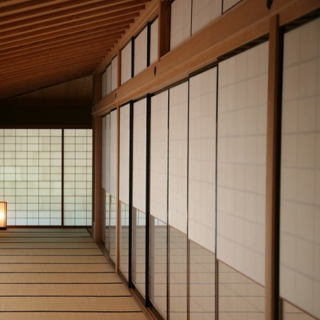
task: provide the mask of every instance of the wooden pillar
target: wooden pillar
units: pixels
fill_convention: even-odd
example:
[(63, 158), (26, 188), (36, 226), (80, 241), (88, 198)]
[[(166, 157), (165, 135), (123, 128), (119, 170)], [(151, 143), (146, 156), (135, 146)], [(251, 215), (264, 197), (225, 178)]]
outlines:
[(159, 5), (159, 32), (158, 37), (159, 41), (158, 50), (158, 55), (159, 59), (163, 56), (170, 51), (170, 32), (171, 10), (171, 1), (167, 0), (159, 0), (160, 4)]
[(281, 95), (281, 73), (282, 65), (281, 61), (282, 47), (280, 38), (279, 19), (278, 15), (270, 18), (269, 53), (268, 90), (267, 136), (267, 157), (266, 180), (266, 241), (265, 264), (265, 320), (276, 320), (279, 316), (279, 204), (280, 160), (280, 109), (281, 103), (280, 99)]

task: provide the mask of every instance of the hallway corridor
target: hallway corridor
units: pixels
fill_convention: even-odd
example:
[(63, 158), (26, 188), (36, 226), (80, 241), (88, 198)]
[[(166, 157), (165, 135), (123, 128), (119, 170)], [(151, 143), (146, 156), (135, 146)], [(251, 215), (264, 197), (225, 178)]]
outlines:
[(140, 308), (127, 289), (92, 239), (86, 229), (48, 229), (35, 228), (31, 229), (9, 229), (5, 231), (0, 231), (0, 320), (52, 320), (82, 320), (87, 319), (98, 320), (102, 319), (127, 320), (135, 320), (146, 319)]

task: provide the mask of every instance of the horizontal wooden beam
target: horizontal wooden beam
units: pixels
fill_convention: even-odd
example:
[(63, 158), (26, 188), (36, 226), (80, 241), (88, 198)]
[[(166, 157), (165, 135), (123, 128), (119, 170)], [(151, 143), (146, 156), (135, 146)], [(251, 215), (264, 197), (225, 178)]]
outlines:
[(48, 61), (54, 57), (58, 58), (62, 60), (70, 54), (74, 55), (78, 55), (81, 59), (81, 57), (87, 50), (94, 51), (96, 50), (96, 53), (104, 55), (107, 50), (108, 50), (109, 44), (102, 41), (98, 42), (94, 40), (91, 44), (90, 41), (86, 41), (82, 45), (75, 46), (72, 44), (65, 45), (55, 50), (49, 50), (42, 52), (36, 53), (32, 55), (28, 55), (23, 58), (13, 59), (8, 58), (1, 60), (0, 67), (1, 71), (12, 68), (21, 64), (33, 64), (35, 65), (47, 60)]
[(10, 4), (2, 7), (1, 12), (2, 14), (6, 14), (9, 12), (15, 12), (15, 11), (19, 12), (23, 12), (28, 10), (31, 8), (38, 8), (61, 2), (62, 1), (52, 0), (32, 0), (21, 3), (13, 3), (16, 1), (6, 0), (1, 0), (0, 3), (5, 3)]
[(0, 2), (1, 12), (2, 14), (6, 14), (9, 12), (16, 11), (21, 12), (26, 11), (31, 9), (29, 8), (39, 8), (43, 7), (48, 6), (55, 3), (59, 3), (61, 1), (53, 0), (44, 0), (40, 1), (36, 0), (32, 0), (21, 3), (14, 3), (14, 1), (8, 0), (1, 0)]
[[(129, 15), (134, 13), (138, 13), (146, 7), (143, 5), (139, 4), (137, 5), (128, 6), (128, 8), (124, 8), (112, 11), (111, 8), (104, 9), (100, 9), (95, 11), (90, 12), (86, 12), (72, 16), (61, 17), (61, 15), (56, 15), (56, 19), (47, 21), (43, 19), (39, 19), (39, 23), (32, 24), (25, 26), (21, 21), (9, 24), (1, 25), (0, 39), (1, 38), (11, 37), (17, 35), (23, 35), (28, 36), (28, 34), (37, 31), (43, 34), (48, 33), (52, 28), (57, 29), (70, 28), (70, 27), (82, 25), (90, 23), (94, 20), (96, 20), (120, 18), (124, 15)], [(136, 1), (142, 1), (140, 0), (133, 0)]]
[(53, 40), (54, 41), (49, 40), (37, 43), (19, 47), (12, 49), (0, 50), (0, 60), (10, 58), (10, 59), (32, 54), (38, 54), (50, 50), (55, 50), (66, 45), (71, 45), (75, 46), (75, 48), (82, 44), (89, 44), (94, 42), (98, 42), (103, 41), (110, 44), (117, 41), (125, 31), (116, 31), (112, 32), (103, 30), (103, 31), (80, 33), (76, 36), (70, 36), (60, 37)]
[[(18, 11), (13, 8), (9, 9), (1, 10), (0, 15), (1, 18), (0, 25), (5, 23), (24, 19), (27, 17), (32, 17), (44, 15), (49, 12), (53, 13), (54, 12), (58, 13), (59, 12), (63, 13), (64, 10), (84, 6), (88, 4), (88, 0), (69, 0), (71, 1), (57, 2), (50, 4), (46, 5), (48, 6), (35, 8), (34, 6), (27, 6), (22, 12), (21, 9)], [(103, 5), (106, 7), (111, 6), (115, 4), (124, 3), (131, 0), (109, 0), (108, 2), (104, 2)], [(89, 2), (93, 5), (98, 2), (102, 2), (102, 0), (92, 0)], [(27, 4), (33, 1), (29, 1)]]

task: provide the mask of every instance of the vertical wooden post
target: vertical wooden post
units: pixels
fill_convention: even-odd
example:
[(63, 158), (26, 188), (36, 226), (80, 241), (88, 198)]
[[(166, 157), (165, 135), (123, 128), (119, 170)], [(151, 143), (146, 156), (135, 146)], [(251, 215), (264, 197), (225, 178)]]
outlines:
[(278, 319), (279, 313), (279, 211), (280, 155), (280, 132), (281, 78), (282, 60), (281, 56), (282, 50), (279, 25), (279, 17), (277, 15), (270, 18), (269, 49), (268, 95), (267, 132), (267, 157), (266, 180), (266, 241), (265, 264), (265, 320), (274, 320)]
[(101, 243), (101, 212), (102, 194), (101, 190), (102, 174), (102, 117), (98, 116), (94, 118), (94, 178), (94, 208), (93, 231), (93, 236), (96, 243)]
[(158, 39), (159, 43), (158, 48), (158, 57), (159, 59), (163, 56), (170, 51), (170, 30), (171, 8), (171, 1), (169, 0), (159, 0), (159, 18)]

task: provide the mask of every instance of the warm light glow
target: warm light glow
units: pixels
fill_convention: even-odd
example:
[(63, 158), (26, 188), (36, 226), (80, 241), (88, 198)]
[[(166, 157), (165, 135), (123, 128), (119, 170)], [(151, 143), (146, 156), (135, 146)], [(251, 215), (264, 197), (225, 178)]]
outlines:
[(7, 225), (7, 203), (5, 202), (0, 202), (0, 228), (2, 229), (6, 229)]

